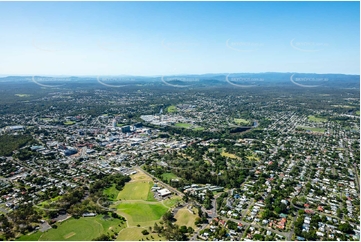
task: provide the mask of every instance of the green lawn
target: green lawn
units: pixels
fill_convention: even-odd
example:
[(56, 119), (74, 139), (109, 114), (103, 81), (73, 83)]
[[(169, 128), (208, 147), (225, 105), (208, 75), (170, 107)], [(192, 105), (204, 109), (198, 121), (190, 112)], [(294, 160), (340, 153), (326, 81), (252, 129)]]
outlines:
[(308, 120), (312, 122), (326, 122), (327, 120), (328, 119), (318, 117), (311, 115), (309, 117), (308, 115)]
[(298, 126), (298, 128), (300, 128), (304, 130), (309, 130), (315, 132), (325, 132), (326, 129), (324, 128), (318, 128), (310, 127)]
[(163, 173), (162, 176), (163, 179), (168, 180), (179, 178), (174, 174), (172, 173)]
[(15, 96), (22, 97), (30, 97), (30, 95), (28, 94), (15, 94)]
[(235, 118), (234, 121), (237, 125), (250, 125), (250, 121), (245, 119), (239, 118)]
[(176, 123), (175, 126), (177, 127), (184, 128), (188, 128), (192, 125), (191, 124), (185, 123)]
[(360, 111), (356, 111), (356, 115), (360, 115)]
[(38, 241), (42, 234), (42, 232), (38, 231), (29, 235), (24, 235), (20, 237), (17, 239), (15, 240), (20, 241)]
[(177, 110), (176, 106), (172, 105), (173, 106), (169, 106), (167, 109), (168, 114), (169, 113), (173, 113), (177, 111)]
[(49, 230), (43, 233), (39, 240), (46, 241), (60, 241), (67, 240), (74, 241), (91, 240), (103, 234), (109, 233), (112, 234), (117, 234), (121, 229), (125, 227), (125, 223), (121, 224), (121, 220), (112, 218), (108, 220), (102, 219), (103, 215), (97, 215), (99, 216), (88, 218), (83, 218), (77, 219), (71, 218), (58, 225), (58, 228)]
[(132, 241), (147, 240), (146, 237), (149, 240), (159, 241), (160, 240), (166, 240), (165, 238), (159, 237), (157, 233), (151, 233), (147, 235), (143, 235), (141, 232), (145, 229), (147, 229), (149, 233), (149, 228), (135, 227), (131, 227), (133, 228), (127, 228), (123, 230), (120, 232), (118, 238), (115, 240), (120, 241)]
[(130, 226), (135, 226), (138, 224), (144, 225), (144, 223), (150, 224), (148, 223), (151, 221), (159, 220), (168, 210), (168, 208), (167, 208), (160, 203), (155, 203), (149, 204), (146, 202), (136, 201), (138, 202), (123, 202), (117, 206), (119, 212), (126, 217)]
[(108, 188), (103, 191), (103, 194), (108, 196), (108, 199), (112, 201), (115, 201), (118, 195), (119, 191), (119, 190), (116, 189), (116, 185), (114, 183), (112, 186)]
[(204, 127), (195, 127), (197, 128), (193, 128), (192, 130), (197, 131), (203, 131), (204, 129)]
[(65, 124), (63, 125), (72, 125), (76, 123), (73, 121), (67, 121), (63, 123)]
[(175, 216), (176, 220), (177, 218), (176, 224), (180, 226), (184, 225), (188, 227), (194, 227), (192, 228), (196, 229), (195, 221), (198, 216), (196, 214), (192, 214), (187, 208), (183, 208), (179, 210)]
[(174, 206), (179, 202), (181, 201), (181, 198), (179, 196), (175, 196), (169, 199), (164, 200), (163, 202), (165, 206), (170, 207), (170, 208)]
[(120, 191), (117, 197), (117, 200), (146, 200), (148, 199), (148, 195), (153, 185), (153, 182), (147, 181), (138, 181), (136, 182), (130, 182), (125, 185), (122, 191)]

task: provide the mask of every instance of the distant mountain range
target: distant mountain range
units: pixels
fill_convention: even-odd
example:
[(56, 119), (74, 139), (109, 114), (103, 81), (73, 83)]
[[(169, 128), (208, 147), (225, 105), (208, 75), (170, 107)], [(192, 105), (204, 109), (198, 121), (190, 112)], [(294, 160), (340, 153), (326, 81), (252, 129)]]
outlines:
[(47, 76), (9, 76), (0, 78), (0, 82), (14, 83), (21, 82), (33, 82), (38, 84), (51, 85), (66, 85), (86, 83), (92, 83), (111, 87), (115, 85), (133, 85), (131, 84), (165, 85), (177, 87), (205, 87), (210, 86), (233, 85), (239, 87), (290, 85), (306, 87), (314, 87), (321, 86), (347, 88), (360, 88), (360, 75), (332, 74), (297, 73), (286, 73), (266, 72), (264, 73), (227, 73), (213, 74), (191, 75), (148, 76), (130, 76), (126, 75), (112, 76), (101, 76), (97, 77), (93, 76), (55, 76), (51, 77)]

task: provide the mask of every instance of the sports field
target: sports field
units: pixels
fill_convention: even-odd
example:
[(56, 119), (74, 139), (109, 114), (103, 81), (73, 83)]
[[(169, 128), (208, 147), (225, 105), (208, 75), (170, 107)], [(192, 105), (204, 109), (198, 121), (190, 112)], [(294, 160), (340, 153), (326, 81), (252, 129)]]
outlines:
[(326, 122), (327, 120), (328, 119), (312, 116), (314, 115), (310, 115), (309, 117), (308, 115), (308, 121), (315, 122)]
[(304, 130), (309, 130), (313, 132), (321, 132), (321, 133), (325, 132), (326, 129), (324, 128), (307, 127), (303, 126), (298, 126), (298, 128), (300, 128)]
[(168, 114), (169, 113), (173, 113), (177, 111), (177, 110), (176, 106), (172, 105), (173, 106), (169, 106), (167, 109)]
[(171, 173), (163, 173), (162, 176), (163, 179), (167, 180), (176, 179), (177, 177), (175, 174)]
[(360, 111), (356, 111), (356, 115), (360, 115)]
[(130, 182), (125, 185), (122, 191), (120, 191), (117, 197), (117, 200), (142, 200), (147, 201), (148, 199), (148, 194), (152, 192), (149, 190), (153, 187), (153, 182), (149, 181), (139, 181), (137, 182)]
[(148, 240), (152, 240), (157, 241), (162, 240), (166, 240), (165, 238), (159, 237), (157, 233), (150, 233), (147, 235), (143, 235), (141, 232), (145, 229), (147, 229), (149, 233), (149, 229), (147, 226), (146, 228), (142, 227), (132, 227), (130, 228), (126, 228), (120, 232), (118, 238), (115, 240), (120, 241), (131, 241)]
[(188, 128), (192, 125), (191, 124), (185, 123), (176, 123), (175, 126), (177, 127), (184, 128)]
[[(150, 221), (158, 220), (163, 216), (161, 215), (165, 214), (169, 209), (159, 202), (134, 201), (130, 202), (124, 202), (120, 203), (117, 207), (119, 213), (123, 215), (127, 218), (129, 226), (135, 226), (138, 224), (144, 225), (148, 225)], [(150, 225), (154, 223), (151, 221)]]
[(179, 210), (178, 209), (177, 215), (176, 213), (175, 217), (177, 220), (175, 223), (180, 226), (182, 226), (184, 225), (188, 227), (190, 226), (191, 227), (194, 229), (196, 229), (195, 221), (198, 216), (196, 214), (192, 214), (187, 208), (183, 208)]
[(235, 118), (234, 121), (237, 125), (249, 125), (250, 123), (250, 121), (245, 119), (239, 118)]
[(46, 241), (65, 241), (63, 240), (78, 241), (91, 240), (103, 234), (107, 234), (109, 232), (110, 235), (118, 233), (121, 229), (125, 227), (125, 223), (121, 224), (121, 220), (112, 218), (106, 219), (108, 220), (103, 219), (103, 215), (99, 215), (95, 217), (80, 218), (78, 219), (71, 218), (58, 225), (58, 228), (49, 230), (45, 232), (40, 236), (39, 240)]

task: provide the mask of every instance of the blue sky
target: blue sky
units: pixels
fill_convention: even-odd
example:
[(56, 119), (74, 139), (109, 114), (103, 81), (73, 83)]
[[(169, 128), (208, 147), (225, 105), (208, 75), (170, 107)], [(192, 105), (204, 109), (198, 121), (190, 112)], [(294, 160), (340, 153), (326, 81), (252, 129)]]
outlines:
[(252, 72), (295, 72), (360, 74), (360, 9), (359, 2), (0, 2), (0, 15), (2, 19), (0, 23), (0, 74), (21, 75), (154, 75)]

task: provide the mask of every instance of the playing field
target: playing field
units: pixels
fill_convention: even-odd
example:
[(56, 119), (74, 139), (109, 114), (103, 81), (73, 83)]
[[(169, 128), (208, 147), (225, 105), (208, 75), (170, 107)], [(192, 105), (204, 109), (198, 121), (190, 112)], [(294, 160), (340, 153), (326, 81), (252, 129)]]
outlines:
[(72, 125), (76, 123), (73, 121), (67, 121), (63, 123), (65, 124), (63, 125)]
[(167, 109), (168, 114), (169, 113), (173, 113), (177, 111), (177, 110), (176, 106), (172, 105), (173, 106), (169, 106)]
[(228, 157), (233, 159), (237, 159), (238, 157), (236, 155), (226, 152), (225, 151), (223, 148), (221, 155), (221, 156)]
[(149, 181), (137, 181), (135, 182), (130, 182), (125, 185), (122, 191), (120, 191), (118, 195), (117, 200), (144, 200), (144, 201), (148, 200), (148, 194), (152, 192), (149, 190), (153, 187), (153, 182)]
[(153, 202), (151, 203), (147, 202), (138, 201), (134, 202), (123, 202), (117, 206), (119, 212), (125, 216), (128, 220), (128, 224), (131, 226), (135, 226), (139, 223), (149, 222), (150, 221), (159, 220), (163, 214), (164, 214), (169, 210), (165, 206), (158, 202)]
[(245, 119), (239, 118), (235, 118), (234, 121), (237, 125), (249, 125), (250, 123), (251, 122)]
[(304, 130), (309, 130), (313, 132), (321, 132), (321, 133), (325, 132), (326, 129), (324, 128), (307, 127), (302, 126), (298, 126), (298, 128), (300, 128)]
[(17, 239), (15, 240), (20, 241), (38, 241), (42, 234), (42, 232), (38, 231), (29, 235), (24, 235), (20, 237)]
[(159, 237), (157, 233), (150, 233), (147, 235), (143, 235), (141, 232), (145, 229), (147, 229), (149, 233), (149, 229), (148, 227), (144, 228), (140, 227), (133, 227), (131, 228), (127, 228), (123, 230), (119, 233), (119, 235), (116, 240), (119, 241), (131, 241), (148, 240), (152, 240), (157, 241), (162, 240), (166, 240), (165, 238)]
[(328, 119), (312, 116), (314, 115), (310, 115), (309, 117), (308, 115), (308, 120), (312, 122), (326, 122), (327, 120)]
[(177, 127), (184, 128), (188, 128), (192, 125), (191, 124), (185, 123), (176, 123), (175, 126)]
[(360, 115), (360, 111), (356, 111), (356, 115)]
[(204, 127), (195, 127), (197, 128), (193, 128), (192, 130), (197, 131), (203, 131), (204, 129)]
[(30, 97), (30, 95), (28, 94), (15, 94), (15, 96), (22, 97)]
[(195, 229), (196, 229), (195, 221), (198, 216), (196, 214), (192, 214), (187, 208), (183, 208), (179, 210), (175, 216), (176, 220), (177, 218), (176, 224), (180, 226), (184, 225), (188, 227), (190, 226), (191, 227)]
[(183, 199), (180, 198), (182, 197), (177, 196), (176, 196), (172, 197), (173, 198), (163, 200), (162, 202), (165, 206), (170, 208), (174, 206)]
[(163, 179), (168, 180), (174, 179), (178, 177), (174, 174), (172, 173), (163, 173), (162, 175)]
[(121, 229), (125, 227), (125, 223), (121, 225), (121, 220), (111, 218), (107, 220), (104, 220), (102, 215), (99, 215), (95, 217), (82, 218), (78, 219), (71, 218), (60, 224), (57, 224), (58, 228), (49, 230), (43, 233), (43, 234), (39, 239), (43, 241), (62, 241), (66, 240), (77, 241), (91, 240), (101, 235), (109, 232), (111, 234), (117, 234)]

